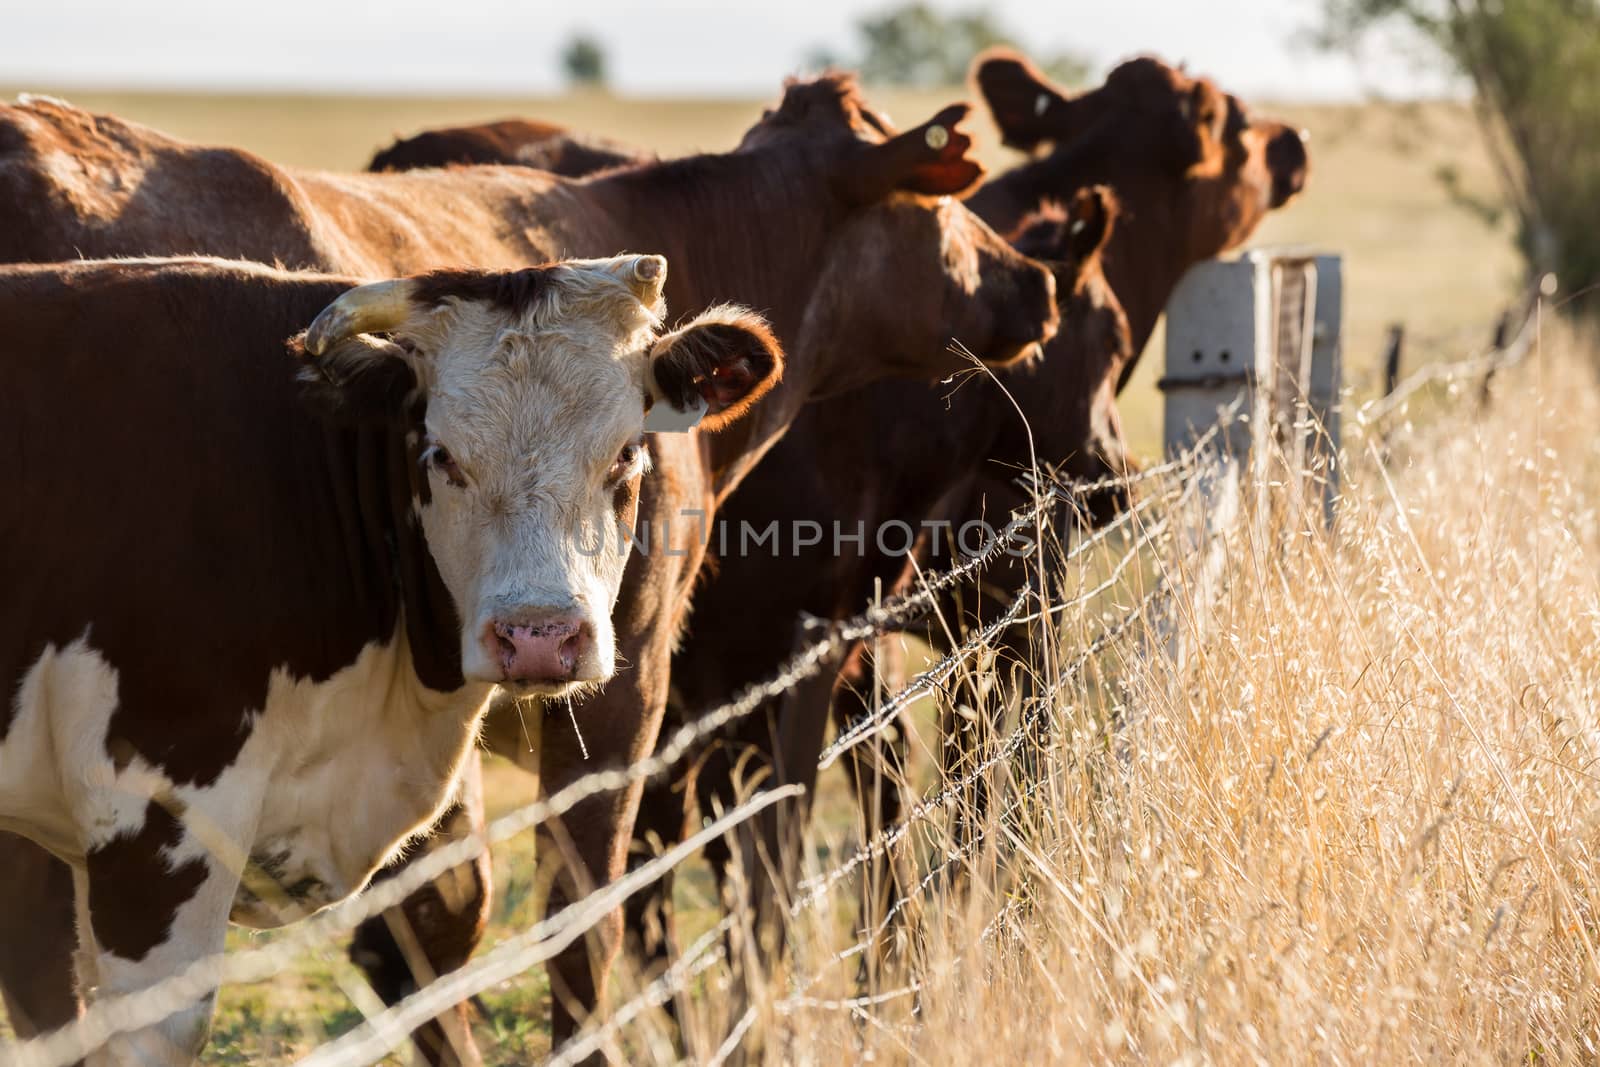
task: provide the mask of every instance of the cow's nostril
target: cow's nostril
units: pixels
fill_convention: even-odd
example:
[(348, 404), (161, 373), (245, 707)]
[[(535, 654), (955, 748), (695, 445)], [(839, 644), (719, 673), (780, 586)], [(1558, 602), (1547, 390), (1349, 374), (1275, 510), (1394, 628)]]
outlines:
[(584, 644), (582, 631), (571, 634), (562, 642), (559, 649), (560, 659), (564, 667), (570, 672), (575, 670)]

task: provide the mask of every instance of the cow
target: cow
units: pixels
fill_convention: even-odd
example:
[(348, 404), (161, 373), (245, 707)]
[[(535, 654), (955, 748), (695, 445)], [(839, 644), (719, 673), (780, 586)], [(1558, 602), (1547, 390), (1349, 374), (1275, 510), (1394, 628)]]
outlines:
[[(1036, 456), (1083, 481), (1129, 468), (1115, 404), (1174, 284), (1190, 265), (1243, 243), (1269, 211), (1284, 206), (1305, 187), (1308, 165), (1304, 134), (1276, 120), (1255, 118), (1238, 98), (1149, 56), (1115, 67), (1102, 86), (1074, 96), (1052, 83), (1021, 55), (1004, 49), (985, 53), (974, 62), (974, 79), (1007, 143), (1031, 151), (1048, 144), (1052, 151), (987, 181), (966, 203), (1003, 232), (1026, 224), (1025, 242), (1062, 248), (1059, 213), (1036, 214), (1052, 199), (1070, 202), (1100, 182), (1114, 187), (1121, 209), (1112, 235), (1110, 199), (1100, 193), (1078, 203), (1079, 245), (1064, 257), (1080, 265), (1073, 291), (1099, 294), (1099, 314), (1064, 312), (1064, 326), (1043, 366), (1008, 373), (1009, 396), (980, 379), (950, 399), (916, 386), (888, 384), (812, 406), (721, 512), (723, 529), (809, 521), (878, 524), (903, 521), (916, 530), (1001, 514), (1022, 501), (1009, 476)], [(719, 559), (698, 601), (719, 605), (701, 618), (725, 618), (759, 588), (766, 611), (745, 626), (694, 626), (673, 665), (679, 721), (763, 678), (791, 648), (798, 612), (831, 619), (857, 610), (879, 580), (892, 589), (906, 578), (893, 559), (823, 558), (815, 551), (792, 558)], [(767, 761), (776, 747), (788, 747), (779, 779), (808, 781), (826, 722), (823, 697), (787, 699), (788, 746), (779, 746), (777, 719), (757, 718), (700, 764), (697, 786), (706, 811), (732, 797), (731, 765), (754, 750)], [(671, 841), (682, 835), (682, 782), (653, 786), (635, 837)], [(846, 656), (834, 700), (835, 717), (844, 722), (862, 714), (868, 660), (859, 646)], [(523, 132), (550, 154), (575, 135), (538, 123)], [(648, 893), (634, 899), (630, 931), (660, 931)], [(1091, 522), (1107, 519), (1124, 501), (1115, 491), (1082, 501)], [(1083, 234), (1104, 234), (1103, 255), (1084, 253)], [(1015, 586), (1023, 575), (1002, 563), (1000, 586)], [(869, 787), (863, 794), (894, 805), (894, 791)], [(1110, 293), (1126, 315), (1126, 339), (1119, 334)], [(947, 730), (957, 743), (945, 751), (950, 762), (960, 759), (962, 738)], [(893, 810), (868, 816), (869, 827), (893, 818)], [(1023, 434), (1015, 405), (1020, 403), (1033, 434)], [(608, 167), (627, 157), (627, 149), (615, 145)], [(535, 151), (535, 143), (522, 141), (515, 152)]]
[[(1070, 480), (1093, 481), (1131, 469), (1115, 402), (1174, 285), (1190, 265), (1244, 242), (1269, 210), (1285, 205), (1305, 185), (1308, 163), (1301, 134), (1278, 122), (1251, 119), (1240, 101), (1155, 59), (1135, 59), (1116, 68), (1102, 87), (1069, 98), (1015, 53), (1000, 50), (975, 61), (975, 78), (1008, 142), (1028, 147), (1047, 137), (1058, 139), (1052, 152), (990, 179), (968, 201), (980, 213), (1035, 254), (1067, 238), (1070, 269), (1057, 277), (1064, 324), (1043, 362), (976, 379), (951, 395), (911, 383), (889, 383), (813, 405), (719, 513), (724, 528), (793, 529), (797, 520), (869, 530), (867, 550), (832, 551), (833, 541), (807, 551), (761, 552), (717, 558), (696, 601), (703, 612), (674, 658), (671, 720), (686, 721), (764, 677), (794, 649), (798, 615), (834, 620), (857, 612), (875, 593), (903, 590), (919, 570), (949, 566), (957, 556), (957, 532), (974, 520), (996, 525), (1030, 498), (1012, 479), (1039, 459)], [(812, 782), (830, 713), (839, 726), (859, 720), (874, 706), (874, 672), (865, 643), (842, 655), (838, 675), (799, 690), (732, 732), (699, 761), (692, 789), (682, 781), (653, 787), (635, 837), (670, 842), (681, 836), (686, 813), (671, 805), (678, 796), (697, 796), (699, 811), (714, 811), (736, 795), (735, 767), (750, 781), (768, 772), (779, 782)], [(898, 789), (881, 781), (878, 758), (897, 769), (901, 750), (892, 744), (853, 749), (845, 763), (864, 807), (863, 833), (895, 821), (900, 810)], [(998, 613), (989, 593), (1014, 591), (1029, 578), (1021, 562), (1007, 555), (989, 568), (982, 584), (943, 598), (940, 614), (953, 627)], [(954, 699), (945, 705), (941, 754), (947, 770), (960, 768), (981, 731), (953, 711)], [(1127, 502), (1123, 493), (1104, 492), (1080, 501), (1081, 513), (1058, 524), (1058, 538), (1076, 521), (1103, 522)], [(794, 853), (796, 827), (779, 828), (786, 811), (764, 817), (760, 844), (770, 858)], [(658, 931), (663, 888), (631, 901), (630, 929)], [(878, 552), (869, 532), (894, 528), (924, 535), (911, 555)], [(737, 629), (715, 624), (758, 588), (768, 611)], [(755, 864), (745, 856), (757, 912), (771, 904), (765, 877), (775, 859)], [(1003, 663), (1026, 659), (1029, 635), (1019, 629), (999, 639)], [(892, 869), (865, 874), (864, 882), (884, 888), (891, 908), (900, 874)], [(1042, 207), (1053, 197), (1074, 205), (1065, 233)], [(936, 648), (948, 648), (950, 630), (937, 626), (917, 629)], [(1091, 192), (1096, 181), (1113, 187), (1116, 197)], [(667, 939), (656, 938), (646, 949), (659, 954)]]
[[(29, 396), (6, 420), (15, 462), (0, 482), (15, 508), (0, 534), (8, 606), (0, 655), (0, 826), (28, 837), (71, 865), (80, 936), (79, 985), (99, 998), (135, 991), (221, 950), (227, 923), (275, 927), (348, 897), (445, 807), (494, 689), (550, 699), (601, 687), (619, 670), (613, 617), (629, 555), (615, 531), (632, 528), (649, 456), (641, 438), (651, 407), (707, 407), (707, 429), (735, 422), (779, 377), (782, 355), (763, 319), (739, 308), (719, 308), (663, 333), (665, 259), (630, 255), (503, 271), (447, 270), (371, 283), (217, 260), (130, 260), (0, 268), (0, 351), (17, 392)], [(105, 1045), (97, 1062), (189, 1063), (205, 1044), (209, 998)]]
[[(1100, 264), (1118, 216), (1117, 198), (1104, 186), (1079, 191), (1067, 207), (1048, 206), (1012, 236), (1020, 248), (1053, 264), (1063, 325), (1045, 360), (942, 388), (895, 389), (877, 386), (813, 404), (719, 513), (719, 544), (729, 550), (710, 561), (683, 644), (674, 658), (672, 720), (687, 722), (760, 680), (818, 631), (800, 619), (840, 619), (859, 612), (875, 593), (905, 592), (919, 570), (945, 567), (984, 540), (964, 532), (972, 521), (1003, 529), (1008, 509), (1027, 500), (1011, 481), (1035, 456), (1055, 462), (1066, 480), (1096, 480), (1126, 473), (1127, 461), (1111, 391), (1118, 372), (1132, 356), (1128, 322)], [(841, 727), (872, 707), (870, 642), (857, 642), (839, 654), (824, 672), (717, 737), (678, 781), (650, 785), (635, 831), (636, 843), (680, 840), (689, 821), (734, 801), (753, 780), (813, 786), (831, 703)], [(769, 873), (793, 874), (806, 808), (766, 814), (736, 841), (753, 912), (762, 923), (776, 923), (783, 884), (768, 881)], [(880, 772), (865, 747), (852, 750), (846, 767), (865, 809), (866, 833), (897, 816), (898, 798), (872, 780)], [(664, 885), (631, 900), (629, 929), (642, 932), (641, 953), (657, 960), (673, 941)], [(718, 625), (718, 613), (754, 589), (775, 610), (732, 627)], [(1106, 521), (1126, 504), (1126, 495), (1108, 491), (1082, 501), (1084, 522)], [(770, 529), (774, 524), (784, 540), (751, 550), (735, 531)], [(706, 850), (719, 875), (736, 852), (719, 842)], [(975, 610), (954, 597), (944, 600), (943, 617), (964, 620)], [(804, 523), (826, 532), (808, 546), (800, 537)], [(939, 647), (943, 636), (919, 627), (916, 632)], [(1039, 420), (1028, 426), (1017, 406)], [(863, 880), (883, 886), (881, 874)], [(897, 748), (886, 755), (898, 767)]]
[[(42, 259), (196, 249), (357, 272), (390, 273), (467, 263), (509, 267), (554, 248), (579, 254), (621, 247), (664, 249), (678, 265), (666, 282), (672, 307), (692, 312), (734, 297), (767, 312), (788, 353), (784, 378), (747, 417), (711, 438), (647, 437), (656, 472), (640, 505), (640, 526), (684, 528), (682, 498), (648, 491), (651, 484), (684, 485), (693, 509), (709, 515), (811, 397), (862, 386), (885, 375), (935, 377), (962, 365), (946, 350), (952, 336), (995, 365), (1036, 354), (1056, 327), (1052, 274), (1013, 251), (956, 200), (979, 180), (958, 104), (911, 131), (897, 133), (867, 105), (850, 78), (833, 76), (793, 85), (732, 153), (644, 164), (574, 181), (519, 167), (468, 167), (403, 174), (343, 175), (280, 168), (242, 151), (191, 146), (132, 124), (38, 99), (0, 113), (0, 257)], [(514, 755), (554, 790), (594, 767), (647, 756), (664, 713), (673, 625), (684, 613), (703, 543), (632, 557), (616, 617), (620, 653), (633, 667), (583, 703), (584, 735), (552, 724), (534, 754), (521, 745)], [(608, 881), (622, 872), (639, 788), (586, 802), (563, 820), (564, 853), (576, 861), (551, 898), (556, 908), (586, 880)], [(623, 927), (618, 916), (552, 963), (554, 1038), (562, 1041), (598, 1000)], [(0, 951), (0, 986), (34, 1028), (48, 1028), (69, 1018), (75, 1001), (63, 971)], [(477, 937), (487, 903), (486, 868), (478, 867), (468, 904), (449, 913), (450, 932), (422, 939), (434, 971), (460, 965)], [(405, 992), (410, 973), (377, 923), (358, 936), (356, 955), (388, 1000)], [(433, 925), (445, 909), (425, 891), (407, 902), (412, 925)], [(450, 1058), (436, 1034), (429, 1055)], [(448, 824), (471, 826), (457, 811)]]
[(1309, 175), (1308, 134), (1280, 121), (1253, 116), (1245, 104), (1207, 78), (1195, 77), (1150, 55), (1127, 60), (1112, 70), (1102, 85), (1072, 96), (1015, 51), (996, 48), (974, 62), (974, 80), (1006, 145), (1032, 152), (1049, 151), (990, 180), (970, 199), (969, 205), (999, 231), (1009, 232), (1047, 198), (1062, 198), (1089, 184), (1112, 185), (1124, 206), (1117, 240), (1106, 250), (1105, 271), (1130, 320), (1135, 356), (1122, 370), (1116, 388), (1124, 388), (1172, 290), (1189, 266), (1241, 245), (1270, 211), (1283, 207), (1304, 189)]
[(613, 167), (650, 162), (655, 158), (609, 139), (571, 132), (562, 127), (541, 121), (515, 118), (473, 125), (430, 129), (403, 139), (376, 153), (366, 169), (375, 173), (474, 164), (515, 164), (570, 177), (584, 177)]

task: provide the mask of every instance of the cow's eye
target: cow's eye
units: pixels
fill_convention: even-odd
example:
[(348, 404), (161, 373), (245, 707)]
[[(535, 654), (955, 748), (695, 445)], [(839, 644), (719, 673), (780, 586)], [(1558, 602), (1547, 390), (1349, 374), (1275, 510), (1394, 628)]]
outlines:
[(463, 489), (468, 483), (456, 462), (443, 447), (436, 444), (429, 447), (424, 454), (424, 461), (442, 475), (450, 485)]
[(629, 443), (622, 448), (617, 455), (607, 474), (607, 482), (614, 484), (634, 474), (639, 465), (641, 446), (636, 443)]

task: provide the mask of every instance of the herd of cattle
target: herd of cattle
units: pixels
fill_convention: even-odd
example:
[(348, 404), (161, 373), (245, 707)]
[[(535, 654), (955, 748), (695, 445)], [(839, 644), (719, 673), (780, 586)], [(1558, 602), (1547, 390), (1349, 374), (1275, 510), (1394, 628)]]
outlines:
[[(433, 131), (385, 149), (363, 175), (283, 168), (239, 149), (195, 146), (132, 123), (36, 97), (0, 113), (0, 344), (13, 371), (0, 559), (7, 598), (0, 675), (0, 948), (0, 982), (15, 1031), (35, 1035), (72, 1021), (88, 1001), (142, 988), (222, 949), (228, 921), (273, 927), (356, 892), (385, 864), (483, 824), (478, 738), (559, 789), (593, 769), (644, 759), (663, 734), (764, 677), (794, 648), (799, 617), (843, 618), (956, 549), (936, 533), (1025, 502), (1011, 476), (1037, 456), (1082, 481), (1127, 469), (1115, 398), (1187, 266), (1237, 245), (1306, 183), (1304, 136), (1188, 73), (1147, 57), (1122, 64), (1097, 89), (1068, 94), (1013, 52), (979, 58), (974, 79), (1004, 140), (1032, 157), (986, 181), (957, 104), (903, 133), (870, 107), (848, 75), (793, 82), (731, 152), (667, 160), (533, 121)], [(591, 797), (544, 831), (562, 867), (548, 906), (557, 910), (760, 780), (810, 783), (829, 719), (847, 723), (874, 704), (867, 649), (850, 647), (826, 673), (707, 746), (677, 779)], [(484, 931), (490, 886), (487, 856), (409, 897), (402, 922), (368, 921), (350, 950), (388, 1002), (466, 961)], [(595, 1009), (628, 929), (630, 952), (662, 960), (672, 941), (664, 886), (551, 962), (553, 1038), (559, 1044)], [(785, 863), (805, 812), (788, 808), (711, 857), (721, 873), (740, 848), (758, 916), (791, 890)], [(689, 514), (762, 528), (806, 520), (863, 531), (844, 551), (720, 552)], [(107, 1063), (190, 1063), (205, 1045), (209, 999), (101, 1049)], [(899, 759), (893, 744), (851, 767), (867, 827), (893, 820), (896, 791), (873, 786)], [(475, 1060), (461, 1008), (416, 1035), (433, 1063)], [(969, 366), (954, 341), (995, 371), (951, 395), (931, 383)], [(981, 615), (988, 587), (951, 594), (946, 621)], [(919, 533), (910, 553), (888, 551), (871, 533), (894, 521)], [(1127, 502), (1107, 491), (1085, 498), (1080, 521), (1103, 522)], [(944, 748), (952, 767), (962, 758), (961, 719), (949, 717)], [(655, 530), (654, 551), (631, 551), (616, 530)], [(699, 415), (695, 432), (650, 432)]]

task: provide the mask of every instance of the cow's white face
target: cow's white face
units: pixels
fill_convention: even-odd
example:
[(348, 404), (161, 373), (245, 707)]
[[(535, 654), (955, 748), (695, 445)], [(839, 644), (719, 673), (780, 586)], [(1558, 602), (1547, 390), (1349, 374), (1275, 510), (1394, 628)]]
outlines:
[(459, 614), (462, 671), (468, 680), (504, 684), (524, 693), (562, 695), (609, 679), (617, 661), (611, 615), (621, 587), (641, 478), (649, 462), (642, 440), (647, 406), (659, 399), (681, 407), (701, 397), (725, 420), (775, 378), (780, 357), (760, 321), (745, 313), (712, 312), (684, 329), (659, 338), (666, 262), (659, 256), (623, 256), (502, 274), (436, 274), (402, 282), (403, 302), (383, 297), (400, 324), (363, 321), (359, 289), (340, 300), (358, 306), (341, 320), (338, 301), (324, 312), (307, 336), (307, 349), (355, 329), (389, 329), (395, 352), (411, 366), (425, 402), (416, 508), (427, 545)]
[(434, 321), (411, 335), (424, 355), (418, 362), (427, 399), (422, 459), (429, 491), (419, 510), (431, 554), (462, 618), (462, 665), (468, 679), (518, 682), (551, 693), (611, 677), (615, 660), (610, 613), (619, 593), (628, 548), (618, 529), (631, 529), (638, 481), (649, 459), (641, 443), (649, 350), (661, 312), (660, 283), (634, 288), (602, 266), (559, 268), (537, 305), (520, 311), (451, 299), (432, 313)]

